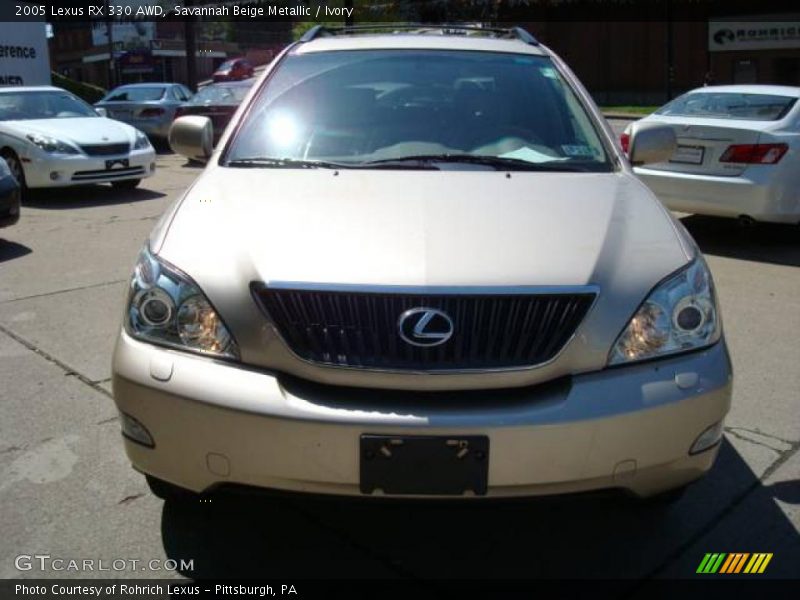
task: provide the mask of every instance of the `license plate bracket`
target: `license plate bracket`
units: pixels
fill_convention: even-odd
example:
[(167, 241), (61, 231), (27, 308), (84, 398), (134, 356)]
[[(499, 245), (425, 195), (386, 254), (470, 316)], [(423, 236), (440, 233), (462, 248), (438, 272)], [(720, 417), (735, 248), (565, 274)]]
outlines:
[(111, 170), (118, 166), (121, 168), (129, 168), (129, 159), (110, 159), (105, 161), (106, 170)]
[(488, 483), (489, 440), (487, 436), (392, 436), (363, 434), (360, 439), (360, 491), (364, 494), (372, 494), (378, 489), (387, 494), (440, 495), (462, 495), (469, 491), (477, 495), (486, 495)]
[(673, 163), (689, 164), (698, 165), (703, 163), (705, 148), (702, 146), (682, 145), (678, 145), (669, 161)]

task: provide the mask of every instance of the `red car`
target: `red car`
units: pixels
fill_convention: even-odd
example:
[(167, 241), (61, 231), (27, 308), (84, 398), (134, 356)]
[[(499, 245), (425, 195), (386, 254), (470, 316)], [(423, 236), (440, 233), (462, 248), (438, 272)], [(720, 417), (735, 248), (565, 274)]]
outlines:
[(211, 119), (213, 127), (213, 139), (216, 144), (232, 116), (255, 81), (255, 78), (242, 81), (226, 82), (209, 85), (200, 89), (192, 98), (177, 109), (176, 116), (193, 115), (207, 116)]
[(247, 79), (254, 76), (254, 66), (248, 60), (241, 58), (235, 58), (227, 61), (221, 64), (212, 76), (213, 82), (236, 81)]

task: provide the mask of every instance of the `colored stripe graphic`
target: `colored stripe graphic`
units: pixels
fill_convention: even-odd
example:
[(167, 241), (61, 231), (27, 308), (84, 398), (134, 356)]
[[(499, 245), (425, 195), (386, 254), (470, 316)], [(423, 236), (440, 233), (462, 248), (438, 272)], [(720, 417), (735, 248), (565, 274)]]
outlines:
[(725, 561), (720, 570), (720, 573), (727, 573), (729, 568), (734, 559), (736, 555), (734, 554), (729, 554), (727, 559)]
[(725, 564), (719, 572), (722, 573), (733, 573), (741, 557), (741, 553), (731, 553), (728, 555), (729, 559)]
[(758, 568), (763, 560), (765, 555), (761, 553), (754, 553), (751, 558), (743, 572), (747, 574), (752, 573), (756, 573)]
[(745, 553), (740, 555), (740, 558), (736, 565), (736, 569), (731, 571), (731, 572), (738, 573), (741, 571), (744, 565), (746, 560), (750, 555), (749, 553)]
[(764, 572), (768, 564), (771, 560), (773, 556), (773, 553), (767, 553), (763, 562), (762, 562), (758, 571), (759, 574)]
[(726, 556), (726, 553), (707, 553), (697, 570), (696, 573), (712, 574), (716, 573)]
[(710, 553), (706, 553), (703, 559), (698, 567), (696, 571), (696, 573), (705, 573), (705, 568), (710, 559), (711, 555)]
[(738, 574), (740, 573), (751, 574), (763, 573), (774, 555), (771, 553), (706, 553), (698, 567), (695, 573), (710, 574)]
[(711, 573), (717, 573), (718, 570), (722, 563), (724, 558), (726, 557), (726, 553), (720, 553), (717, 559), (711, 567), (709, 571)]

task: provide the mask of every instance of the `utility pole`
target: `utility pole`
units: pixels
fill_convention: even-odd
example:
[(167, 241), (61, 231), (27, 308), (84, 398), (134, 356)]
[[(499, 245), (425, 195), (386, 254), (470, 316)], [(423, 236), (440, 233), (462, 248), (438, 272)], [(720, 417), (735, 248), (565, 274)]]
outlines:
[(674, 58), (674, 54), (672, 10), (672, 4), (671, 0), (666, 0), (666, 16), (667, 20), (666, 27), (666, 51), (667, 55), (666, 60), (667, 64), (666, 75), (666, 101), (671, 100), (673, 95), (673, 86), (675, 75)]
[(114, 88), (115, 70), (113, 40), (113, 20), (110, 13), (110, 0), (105, 0), (106, 31), (108, 42), (109, 59), (108, 68), (108, 89), (110, 90)]
[(345, 0), (345, 8), (350, 9), (345, 19), (345, 26), (349, 27), (353, 26), (354, 22), (352, 8), (353, 10), (353, 0)]
[[(197, 51), (196, 37), (194, 17), (189, 17), (184, 21), (186, 61), (187, 73), (187, 85), (193, 93), (197, 91), (196, 51)], [(194, 3), (194, 0), (186, 0), (185, 5), (190, 8)]]

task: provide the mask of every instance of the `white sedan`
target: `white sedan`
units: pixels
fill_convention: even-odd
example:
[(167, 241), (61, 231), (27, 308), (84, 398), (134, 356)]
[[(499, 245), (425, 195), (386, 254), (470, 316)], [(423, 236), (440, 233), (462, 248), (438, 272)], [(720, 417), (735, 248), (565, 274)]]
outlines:
[(155, 171), (155, 152), (145, 135), (131, 126), (102, 116), (91, 106), (72, 94), (62, 89), (48, 86), (0, 88), (0, 154), (23, 189), (57, 187), (108, 182), (118, 188), (135, 188), (143, 178), (153, 175)]
[[(768, 222), (800, 223), (800, 87), (757, 85), (731, 85), (699, 88), (677, 98), (641, 121), (671, 125), (677, 137), (677, 148), (669, 161), (635, 168), (635, 172), (655, 193), (668, 208), (676, 211)], [(621, 138), (623, 149), (627, 150), (629, 127)]]

